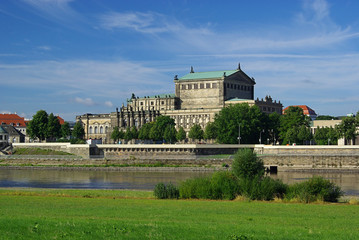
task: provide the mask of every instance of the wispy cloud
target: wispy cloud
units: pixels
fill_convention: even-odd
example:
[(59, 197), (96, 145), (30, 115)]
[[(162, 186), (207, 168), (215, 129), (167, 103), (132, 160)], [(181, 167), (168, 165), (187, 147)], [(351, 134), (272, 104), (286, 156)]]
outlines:
[(38, 46), (37, 49), (45, 51), (49, 51), (53, 49), (49, 46), (44, 45), (42, 46)]
[(95, 105), (95, 102), (90, 98), (83, 98), (77, 97), (73, 100), (77, 103), (82, 104), (87, 106), (91, 106)]
[(105, 106), (109, 107), (113, 107), (113, 103), (110, 101), (106, 101), (105, 104)]

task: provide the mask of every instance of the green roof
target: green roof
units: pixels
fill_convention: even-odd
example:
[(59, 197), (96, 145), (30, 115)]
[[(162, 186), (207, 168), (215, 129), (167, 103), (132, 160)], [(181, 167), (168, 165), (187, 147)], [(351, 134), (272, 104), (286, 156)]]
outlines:
[[(163, 98), (172, 98), (176, 97), (176, 95), (172, 93), (173, 94), (161, 94), (150, 96), (139, 97), (139, 99), (143, 99), (148, 98), (148, 99)], [(128, 99), (127, 98), (127, 102), (131, 102), (132, 100), (132, 98)]]
[(178, 79), (180, 81), (186, 80), (205, 79), (219, 78), (223, 77), (224, 73), (225, 73), (226, 76), (229, 76), (239, 71), (239, 70), (226, 70), (224, 71), (218, 71), (202, 72), (198, 72), (190, 73)]

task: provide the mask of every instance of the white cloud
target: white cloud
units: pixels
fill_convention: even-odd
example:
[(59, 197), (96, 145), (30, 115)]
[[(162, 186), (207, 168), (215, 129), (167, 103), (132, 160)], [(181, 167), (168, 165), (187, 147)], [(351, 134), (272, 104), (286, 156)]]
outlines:
[(95, 105), (94, 101), (90, 98), (84, 98), (76, 97), (75, 100), (76, 103), (79, 103), (87, 106), (91, 106)]
[(109, 107), (113, 107), (113, 103), (110, 101), (106, 101), (105, 104), (105, 106)]
[(50, 51), (52, 48), (49, 46), (44, 45), (42, 46), (38, 46), (37, 49), (46, 51)]

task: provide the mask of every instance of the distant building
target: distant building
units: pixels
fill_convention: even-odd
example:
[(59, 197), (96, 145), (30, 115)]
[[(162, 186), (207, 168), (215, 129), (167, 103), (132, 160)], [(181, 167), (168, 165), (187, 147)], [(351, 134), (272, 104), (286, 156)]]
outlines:
[(24, 118), (19, 116), (16, 114), (0, 114), (0, 124), (3, 125), (8, 125), (12, 126), (20, 133), (25, 136), (26, 136), (26, 127), (27, 122)]
[(2, 147), (7, 145), (8, 143), (9, 134), (8, 133), (1, 125), (0, 128), (0, 148), (2, 148)]
[(174, 119), (176, 124), (176, 128), (183, 127), (187, 133), (194, 124), (199, 124), (203, 130), (208, 123), (214, 121), (215, 114), (219, 113), (222, 108), (230, 104), (241, 103), (247, 103), (250, 105), (258, 105), (261, 110), (266, 113), (278, 112), (280, 115), (282, 111), (282, 103), (275, 101), (268, 95), (264, 100), (254, 100), (254, 90), (255, 80), (242, 71), (239, 64), (236, 70), (215, 71), (207, 72), (195, 72), (191, 66), (191, 72), (180, 78), (176, 75), (174, 78), (175, 94), (163, 94), (151, 96), (136, 97), (134, 93), (127, 101), (126, 107), (123, 103), (121, 108), (109, 114), (84, 114), (75, 118), (82, 123), (85, 130), (85, 135), (87, 139), (102, 139), (104, 143), (109, 143), (112, 130), (116, 126), (124, 130), (134, 126), (139, 129), (146, 123), (153, 121), (160, 115), (168, 116)]
[(306, 105), (292, 105), (294, 106), (289, 106), (284, 109), (283, 110), (283, 114), (285, 114), (285, 111), (290, 107), (298, 107), (302, 109), (303, 110), (303, 114), (310, 117), (312, 119), (310, 120), (315, 120), (317, 116), (317, 115), (314, 110), (309, 107)]

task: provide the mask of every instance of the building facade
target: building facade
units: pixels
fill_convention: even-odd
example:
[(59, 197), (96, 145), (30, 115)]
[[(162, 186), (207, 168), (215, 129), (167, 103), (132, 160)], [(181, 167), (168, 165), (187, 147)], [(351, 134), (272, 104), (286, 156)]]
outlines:
[(87, 139), (101, 139), (106, 143), (111, 143), (110, 136), (113, 128), (117, 126), (121, 129), (131, 128), (134, 126), (139, 129), (146, 123), (154, 121), (156, 117), (162, 115), (169, 116), (175, 120), (176, 128), (183, 127), (187, 133), (194, 124), (198, 124), (204, 129), (207, 124), (213, 121), (216, 114), (224, 107), (230, 104), (241, 103), (247, 102), (250, 105), (258, 105), (263, 112), (268, 113), (275, 112), (282, 114), (282, 104), (273, 100), (269, 95), (263, 100), (254, 100), (254, 90), (255, 80), (242, 71), (239, 64), (237, 70), (204, 72), (195, 72), (191, 66), (191, 72), (180, 78), (176, 75), (174, 78), (175, 94), (164, 94), (152, 96), (136, 97), (134, 93), (127, 101), (126, 106), (123, 104), (121, 108), (109, 114), (85, 114), (77, 117), (76, 121), (81, 121), (84, 127)]

